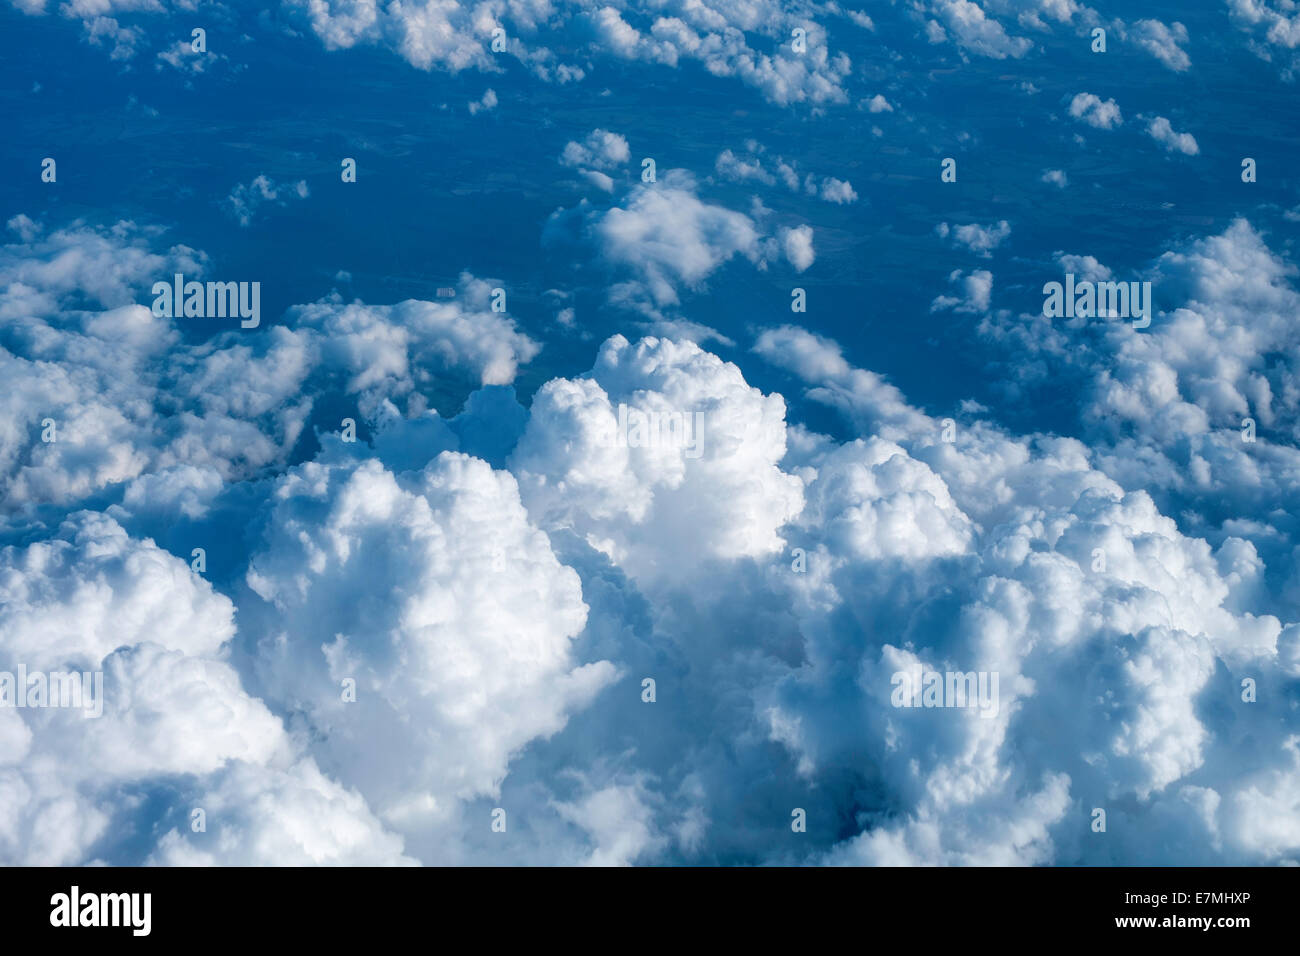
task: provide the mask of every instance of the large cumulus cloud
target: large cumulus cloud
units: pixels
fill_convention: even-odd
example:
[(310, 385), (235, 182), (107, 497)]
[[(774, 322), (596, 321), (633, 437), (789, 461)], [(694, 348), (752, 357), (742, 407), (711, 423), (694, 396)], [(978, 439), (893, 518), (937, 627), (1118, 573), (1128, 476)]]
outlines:
[[(513, 477), (465, 455), (445, 451), (420, 471), (397, 477), (376, 462), (303, 465), (278, 483), (264, 545), (252, 556), (247, 583), (271, 608), (256, 616), (266, 692), (308, 722), (323, 763), (360, 789), (384, 819), (409, 830), (444, 823), (457, 800), (494, 792), (512, 755), (533, 738), (553, 735), (563, 727), (568, 710), (585, 706), (616, 671), (606, 660), (577, 666), (569, 646), (587, 618), (577, 575), (555, 559), (545, 535), (528, 523)], [(355, 700), (342, 690), (352, 680)]]
[[(1294, 863), (1300, 850), (1298, 766), (1290, 703), (1300, 672), (1300, 617), (1285, 590), (1293, 531), (1285, 518), (1250, 503), (1281, 501), (1283, 470), (1220, 468), (1207, 451), (1246, 408), (1279, 462), (1294, 448), (1290, 267), (1243, 223), (1155, 260), (1163, 311), (1144, 333), (1126, 324), (1043, 328), (1038, 348), (1087, 385), (1079, 437), (1012, 433), (970, 404), (946, 419), (925, 411), (831, 340), (791, 325), (760, 332), (750, 356), (844, 418), (844, 442), (788, 421), (784, 396), (755, 387), (741, 367), (685, 339), (610, 337), (587, 372), (546, 382), (524, 408), (505, 386), (533, 346), (487, 303), (488, 284), (466, 277), (458, 304), (313, 302), (249, 337), (233, 331), (193, 344), (133, 299), (135, 289), (177, 262), (205, 269), (205, 257), (128, 226), (51, 234), (24, 220), (4, 253), (5, 348), (22, 428), (6, 438), (7, 547), (0, 551), (0, 649), (10, 667), (103, 669), (106, 712), (93, 721), (69, 711), (0, 709), (0, 853), (13, 862), (288, 863), (645, 862), (988, 863)], [(1173, 486), (1154, 468), (1144, 483), (1129, 462), (1171, 460), (1188, 446), (1202, 456), (1230, 514), (1211, 534), (1168, 504)], [(993, 707), (896, 707), (894, 675), (918, 671), (996, 674)], [(293, 456), (314, 404), (342, 397), (365, 421), (357, 442), (326, 434)], [(427, 410), (428, 375), (452, 367), (483, 386), (452, 419)], [(49, 406), (97, 439), (44, 450), (31, 430)], [(205, 576), (187, 562), (187, 536), (201, 530), (222, 569)], [(219, 437), (246, 425), (269, 444), (252, 460)], [(1181, 446), (1137, 410), (1155, 398), (1165, 419), (1184, 422)], [(982, 333), (1015, 342), (1025, 333), (1000, 312)], [(677, 421), (676, 430), (623, 431), (632, 422)], [(1089, 829), (1095, 807), (1108, 811), (1105, 834)], [(488, 826), (496, 807), (510, 818), (505, 834)], [(193, 807), (207, 811), (206, 831), (189, 826)]]
[[(134, 479), (165, 475), (174, 492), (197, 502), (214, 480), (239, 480), (285, 464), (311, 426), (313, 409), (320, 396), (341, 395), (362, 420), (378, 414), (385, 400), (406, 404), (440, 372), (450, 372), (477, 384), (507, 384), (539, 348), (506, 314), (492, 311), (492, 283), (463, 273), (455, 302), (406, 301), (390, 307), (331, 298), (291, 309), (283, 321), (252, 335), (215, 326), (206, 341), (190, 342), (181, 325), (221, 320), (164, 318), (144, 304), (155, 281), (170, 281), (174, 272), (202, 277), (208, 258), (181, 244), (155, 253), (160, 231), (124, 222), (107, 229), (78, 224), (48, 232), (22, 215), (9, 222), (19, 241), (0, 248), (0, 363), (9, 384), (0, 403), (0, 500), (9, 508), (74, 502)], [(340, 428), (337, 418), (314, 427)]]
[[(163, 860), (214, 863), (391, 863), (403, 860), (400, 840), (384, 831), (359, 798), (321, 775), (309, 758), (301, 757), (280, 722), (261, 701), (247, 694), (225, 654), (234, 632), (234, 606), (184, 563), (147, 540), (134, 539), (106, 515), (83, 512), (70, 517), (52, 538), (0, 551), (0, 651), (6, 670), (102, 672), (102, 716), (87, 718), (76, 708), (9, 708), (1, 710), (4, 725), (0, 791), (5, 808), (0, 850), (7, 863), (27, 865), (84, 864), (100, 860), (143, 863), (150, 855), (150, 833), (157, 821), (145, 796), (168, 794), (176, 824), (158, 846)], [(309, 795), (330, 813), (304, 815)], [(192, 828), (193, 810), (205, 813), (209, 828)], [(291, 828), (277, 826), (277, 818), (295, 820)], [(220, 796), (235, 787), (241, 797)]]

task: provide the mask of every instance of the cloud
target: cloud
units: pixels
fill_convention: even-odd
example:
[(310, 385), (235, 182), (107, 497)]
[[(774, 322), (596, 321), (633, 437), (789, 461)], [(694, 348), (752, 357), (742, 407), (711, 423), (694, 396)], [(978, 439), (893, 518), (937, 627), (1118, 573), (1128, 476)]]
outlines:
[[(617, 335), (604, 343), (589, 378), (552, 380), (536, 393), (528, 426), (510, 462), (526, 506), (545, 528), (570, 527), (634, 576), (681, 578), (704, 561), (770, 554), (782, 546), (777, 529), (800, 508), (799, 482), (775, 467), (784, 453), (784, 402), (745, 384), (738, 368), (691, 344), (648, 338), (634, 344)], [(624, 415), (678, 415), (688, 431), (620, 435), (620, 406), (634, 410)]]
[[(644, 314), (662, 330), (681, 318), (671, 313), (680, 306), (683, 290), (700, 290), (711, 275), (735, 259), (746, 260), (761, 271), (788, 252), (797, 271), (807, 267), (812, 262), (811, 226), (780, 227), (775, 235), (768, 235), (759, 222), (745, 214), (699, 198), (695, 181), (682, 170), (659, 171), (657, 183), (638, 183), (614, 206), (600, 211), (585, 201), (573, 209), (559, 210), (550, 217), (543, 236), (544, 244), (554, 247), (567, 246), (580, 255), (587, 252), (611, 271), (615, 280), (604, 290), (608, 302)], [(715, 337), (719, 334), (695, 324), (695, 329)]]
[(723, 263), (737, 254), (756, 262), (760, 259), (759, 234), (749, 217), (700, 200), (684, 189), (636, 187), (626, 207), (611, 208), (592, 225), (606, 260), (631, 267), (642, 274), (656, 303), (677, 303), (674, 281), (696, 285)]
[[(454, 4), (400, 4), (383, 6), (370, 0), (290, 0), (287, 6), (306, 22), (328, 50), (375, 44), (388, 48), (422, 70), (500, 72), (499, 57), (513, 56), (542, 81), (562, 83), (581, 78), (587, 70), (576, 62), (565, 63), (552, 47), (571, 49), (575, 36), (587, 41), (574, 54), (577, 59), (632, 61), (675, 69), (684, 61), (697, 61), (715, 75), (735, 78), (777, 105), (846, 103), (843, 84), (852, 70), (848, 56), (831, 52), (824, 29), (792, 13), (775, 0), (762, 0), (755, 4), (634, 3), (618, 8), (575, 0), (553, 3), (516, 3), (470, 8)], [(789, 38), (795, 25), (807, 30), (807, 49), (801, 54), (790, 49)], [(493, 30), (504, 30), (505, 50), (497, 54), (491, 49)]]
[(383, 828), (356, 791), (345, 788), (324, 776), (312, 760), (302, 760), (287, 769), (264, 769), (237, 764), (205, 786), (189, 793), (190, 801), (207, 813), (211, 835), (193, 833), (191, 825), (172, 829), (163, 834), (147, 862), (159, 866), (378, 866), (413, 865), (419, 861), (402, 853), (402, 839)]
[(1010, 36), (1000, 22), (987, 16), (984, 8), (970, 0), (932, 0), (927, 7), (935, 19), (930, 21), (931, 42), (941, 42), (947, 33), (962, 48), (978, 55), (996, 59), (1021, 58), (1034, 46), (1028, 38)]
[(232, 190), (225, 202), (231, 213), (241, 226), (248, 227), (252, 222), (259, 208), (268, 204), (284, 206), (290, 198), (305, 199), (311, 194), (306, 182), (301, 180), (295, 184), (279, 184), (264, 174), (260, 174), (247, 184), (237, 184)]
[(637, 779), (630, 783), (609, 785), (584, 794), (579, 802), (557, 804), (556, 809), (563, 818), (587, 831), (595, 847), (583, 865), (605, 867), (630, 865), (646, 854), (653, 854), (668, 844), (668, 838), (657, 832), (653, 809), (648, 803), (656, 796), (647, 790), (643, 781)]
[(843, 356), (840, 346), (832, 340), (793, 326), (783, 326), (765, 331), (757, 338), (754, 351), (771, 363), (787, 370), (813, 385), (808, 395), (815, 400), (838, 409), (860, 430), (893, 439), (923, 426), (925, 419), (908, 406), (902, 393), (875, 373), (850, 366)]
[(809, 268), (815, 260), (815, 255), (813, 247), (813, 230), (807, 224), (793, 228), (784, 228), (780, 231), (779, 236), (786, 257), (799, 273)]
[(748, 158), (739, 157), (728, 148), (718, 155), (715, 165), (716, 172), (724, 178), (735, 181), (746, 181), (753, 180), (766, 185), (775, 185), (776, 178), (764, 168), (761, 160), (755, 156)]
[[(178, 804), (167, 813), (183, 819), (190, 847), (189, 862), (270, 864), (278, 861), (394, 863), (402, 861), (401, 842), (382, 829), (361, 803), (293, 754), (293, 742), (265, 705), (244, 691), (238, 673), (222, 658), (234, 632), (234, 605), (185, 564), (147, 540), (135, 540), (107, 515), (84, 512), (70, 516), (52, 537), (0, 550), (0, 574), (4, 594), (0, 646), (6, 661), (36, 670), (102, 671), (103, 716), (87, 719), (73, 709), (5, 709), (6, 734), (12, 740), (15, 720), (23, 730), (19, 750), (0, 763), (0, 799), (11, 827), (0, 833), (0, 856), (11, 865), (84, 865), (121, 851), (119, 833), (144, 833), (143, 846), (127, 850), (127, 863), (180, 844), (176, 830), (151, 847), (152, 809), (146, 801), (121, 800), (122, 791), (173, 788)], [(306, 806), (285, 805), (284, 786), (273, 781), (289, 777), (308, 778), (318, 797), (336, 803), (331, 813), (299, 816), (291, 827), (274, 826)], [(240, 779), (242, 792), (235, 806), (210, 795), (228, 779)], [(255, 829), (276, 833), (279, 856), (249, 846)], [(194, 833), (189, 820), (195, 807), (207, 814), (210, 829)], [(338, 845), (351, 837), (360, 845), (349, 858)], [(297, 762), (289, 775), (274, 767)]]
[[(1183, 536), (1143, 492), (1129, 493), (1091, 466), (1085, 446), (1063, 438), (1015, 439), (976, 421), (947, 425), (911, 415), (893, 443), (875, 437), (841, 445), (822, 440), (802, 441), (796, 463), (808, 482), (805, 508), (786, 533), (808, 550), (806, 573), (774, 576), (792, 587), (808, 662), (760, 695), (772, 737), (795, 751), (805, 778), (823, 780), (838, 766), (860, 765), (864, 745), (876, 753), (876, 799), (894, 809), (820, 858), (837, 863), (1039, 863), (1126, 858), (1137, 843), (1080, 840), (1092, 805), (1115, 807), (1125, 793), (1145, 802), (1134, 813), (1164, 834), (1182, 833), (1197, 859), (1260, 859), (1260, 847), (1241, 835), (1223, 841), (1246, 817), (1219, 809), (1251, 799), (1225, 751), (1244, 729), (1209, 719), (1193, 702), (1208, 695), (1237, 700), (1237, 674), (1278, 668), (1278, 620), (1232, 611), (1237, 582), (1222, 573), (1232, 542), (1216, 554), (1207, 543)], [(900, 709), (891, 704), (892, 675), (916, 669), (998, 673), (1001, 705), (991, 718), (945, 709)], [(884, 383), (842, 363), (832, 342), (809, 343), (796, 367), (812, 385), (809, 396), (837, 405), (864, 428), (898, 397)], [(924, 626), (911, 617), (928, 595), (957, 590), (952, 610)], [(1018, 726), (1070, 728), (1041, 749), (1015, 745)], [(768, 356), (785, 356), (807, 333), (787, 332), (785, 342), (760, 344)], [(1192, 798), (1213, 809), (1207, 815), (1182, 812)], [(1040, 551), (1034, 541), (1050, 526), (1053, 546)], [(1281, 746), (1270, 759), (1287, 768), (1293, 759)], [(836, 619), (871, 622), (871, 627), (837, 627)], [(1089, 704), (1103, 688), (1110, 702), (1099, 709)], [(850, 393), (842, 384), (855, 378), (862, 384)]]
[(287, 321), (297, 329), (320, 331), (322, 356), (329, 365), (348, 374), (347, 389), (352, 392), (368, 391), (382, 385), (384, 395), (404, 395), (418, 383), (428, 383), (431, 368), (461, 368), (473, 374), (482, 384), (506, 384), (513, 380), (519, 367), (537, 355), (541, 347), (518, 329), (506, 313), (495, 311), (494, 302), (506, 301), (497, 296), (495, 282), (461, 273), (456, 302), (408, 300), (389, 307), (327, 300), (291, 308)]
[(319, 397), (347, 394), (362, 418), (377, 414), (386, 399), (407, 401), (431, 385), (438, 370), (485, 384), (506, 384), (540, 349), (505, 313), (493, 311), (493, 283), (462, 273), (457, 300), (374, 306), (334, 298), (291, 308), (283, 320), (261, 334), (214, 330), (210, 341), (186, 345), (179, 330), (186, 319), (161, 318), (135, 300), (179, 271), (190, 280), (204, 275), (207, 257), (181, 244), (160, 253), (150, 249), (159, 231), (122, 223), (107, 230), (79, 226), (47, 232), (26, 217), (15, 217), (10, 227), (28, 240), (0, 248), (0, 312), (9, 328), (0, 349), (0, 364), (10, 384), (0, 401), (0, 499), (11, 509), (55, 502), (69, 504), (114, 486), (140, 497), (147, 488), (192, 514), (200, 514), (213, 496), (213, 481), (241, 480), (286, 461), (304, 433)]
[(715, 160), (715, 172), (724, 179), (741, 182), (752, 181), (771, 186), (779, 181), (792, 192), (800, 192), (837, 204), (849, 204), (857, 201), (858, 195), (849, 182), (832, 177), (817, 178), (813, 173), (801, 174), (796, 162), (787, 162), (779, 155), (771, 159), (772, 167), (765, 167), (763, 158), (767, 148), (754, 140), (747, 140), (744, 154), (738, 154), (729, 149), (723, 151)]
[[(1156, 308), (1150, 329), (1137, 330), (1128, 322), (1101, 321), (1076, 330), (1033, 319), (988, 319), (982, 331), (1002, 349), (1023, 350), (1017, 387), (1025, 397), (1036, 393), (1035, 375), (1049, 375), (1057, 382), (1070, 380), (1080, 431), (1094, 447), (1100, 466), (1126, 487), (1146, 489), (1176, 509), (1188, 526), (1209, 534), (1241, 536), (1258, 555), (1241, 572), (1257, 606), (1290, 620), (1300, 598), (1290, 520), (1281, 520), (1279, 507), (1296, 493), (1295, 469), (1300, 462), (1300, 412), (1295, 385), (1300, 357), (1293, 325), (1286, 317), (1300, 304), (1292, 284), (1296, 268), (1270, 250), (1258, 230), (1240, 218), (1219, 234), (1183, 243), (1157, 257), (1142, 277), (1151, 282)], [(1090, 256), (1062, 264), (1106, 279), (1112, 272)], [(1237, 519), (1269, 515), (1261, 521)]]
[(630, 158), (630, 150), (628, 142), (622, 135), (601, 129), (595, 129), (581, 142), (571, 141), (567, 143), (560, 159), (562, 165), (578, 168), (585, 167), (605, 171), (609, 171), (627, 163)]
[(948, 310), (971, 313), (986, 312), (990, 306), (993, 276), (988, 270), (972, 270), (968, 275), (959, 270), (954, 270), (948, 277), (949, 283), (957, 285), (961, 294), (957, 296), (938, 296), (931, 302), (931, 312)]
[(820, 190), (820, 196), (825, 200), (837, 204), (848, 204), (856, 201), (859, 197), (849, 182), (832, 178), (828, 178), (823, 181)]
[(1197, 155), (1200, 150), (1194, 137), (1188, 133), (1178, 133), (1174, 131), (1169, 120), (1164, 117), (1157, 116), (1148, 124), (1147, 133), (1170, 152), (1180, 152), (1186, 155)]
[(951, 226), (946, 222), (941, 223), (936, 228), (936, 232), (943, 238), (947, 238), (951, 235), (954, 246), (964, 246), (971, 251), (985, 258), (991, 257), (991, 253), (1010, 235), (1011, 230), (1007, 220), (1002, 220), (997, 223), (984, 226), (975, 223)]
[(1249, 48), (1265, 61), (1272, 62), (1276, 59), (1280, 66), (1282, 78), (1289, 83), (1294, 79), (1300, 66), (1300, 57), (1293, 53), (1300, 44), (1300, 13), (1296, 13), (1289, 0), (1229, 0), (1228, 5), (1231, 18), (1239, 30), (1250, 35)]
[[(247, 583), (268, 606), (249, 609), (260, 637), (259, 662), (269, 698), (303, 715), (314, 729), (315, 755), (360, 792), (390, 826), (410, 832), (448, 822), (453, 802), (495, 792), (513, 754), (533, 738), (551, 736), (563, 727), (569, 710), (585, 706), (617, 673), (607, 660), (577, 666), (570, 644), (584, 626), (587, 610), (576, 574), (556, 560), (545, 537), (528, 522), (513, 477), (467, 455), (444, 451), (419, 471), (395, 475), (373, 460), (309, 463), (281, 478), (263, 540), (250, 561)], [(355, 681), (356, 704), (343, 700), (346, 680)]]
[(1133, 37), (1138, 44), (1158, 59), (1167, 67), (1176, 72), (1184, 72), (1191, 66), (1190, 58), (1180, 46), (1188, 41), (1188, 32), (1182, 23), (1174, 22), (1170, 27), (1158, 20), (1144, 19), (1133, 24)]
[(137, 46), (143, 41), (143, 32), (139, 28), (122, 26), (115, 18), (102, 16), (84, 20), (83, 25), (86, 38), (93, 46), (110, 46), (110, 60), (128, 60), (135, 56)]
[(468, 102), (467, 107), (471, 115), (492, 110), (498, 105), (498, 99), (494, 89), (488, 88), (479, 100)]
[[(494, 301), (506, 282), (462, 274), (455, 299), (375, 305), (334, 296), (294, 307), (253, 334), (217, 329), (195, 342), (140, 302), (156, 278), (208, 274), (208, 257), (138, 225), (50, 227), (16, 215), (0, 253), (1, 476), (6, 512), (0, 556), (0, 647), (8, 661), (102, 669), (110, 692), (102, 719), (55, 710), (0, 708), (0, 857), (11, 863), (331, 864), (708, 862), (962, 864), (1289, 863), (1300, 853), (1292, 692), (1300, 671), (1300, 575), (1294, 518), (1300, 441), (1296, 268), (1246, 221), (1169, 246), (1134, 274), (1077, 251), (1043, 260), (1084, 277), (1149, 279), (1159, 306), (1152, 324), (1054, 322), (991, 308), (992, 272), (956, 270), (933, 307), (978, 315), (969, 325), (1009, 362), (989, 370), (1028, 406), (1038, 374), (1071, 398), (1061, 434), (1012, 432), (976, 400), (924, 411), (830, 337), (791, 325), (757, 329), (752, 352), (733, 363), (688, 340), (608, 338), (588, 371), (545, 381), (525, 408), (506, 385), (539, 348)], [(812, 231), (714, 205), (672, 170), (599, 210), (586, 201), (551, 221), (588, 241), (617, 279), (670, 302), (731, 264), (781, 270), (812, 254)], [(998, 675), (996, 710), (894, 706), (893, 676), (917, 670)], [(950, 240), (989, 253), (1011, 227), (944, 224)], [(479, 387), (454, 419), (427, 408), (452, 375)], [(844, 441), (787, 419), (810, 403), (838, 414)], [(770, 838), (794, 806), (808, 811), (809, 831), (793, 847)], [(341, 406), (361, 418), (357, 442), (334, 437)], [(492, 841), (488, 813), (508, 808), (511, 842)], [(1104, 840), (1086, 829), (1095, 806), (1111, 816)], [(189, 565), (195, 541), (208, 546), (209, 571)], [(58, 421), (59, 441), (41, 441), (42, 418)], [(644, 679), (657, 681), (657, 704), (642, 702)], [(759, 389), (746, 363), (769, 363)], [(1241, 699), (1245, 678), (1258, 682), (1258, 700)], [(207, 830), (191, 829), (192, 809), (205, 809)], [(770, 377), (798, 391), (789, 405)]]
[(157, 53), (155, 68), (161, 70), (165, 66), (190, 75), (198, 75), (208, 71), (215, 65), (228, 59), (224, 54), (205, 50), (201, 52), (193, 50), (193, 40), (179, 40)]
[(626, 138), (616, 133), (601, 129), (594, 129), (581, 143), (569, 140), (559, 159), (561, 165), (577, 169), (579, 175), (597, 189), (607, 193), (613, 192), (615, 182), (609, 174), (630, 160), (630, 149)]
[(1123, 124), (1121, 111), (1113, 99), (1103, 101), (1092, 93), (1080, 93), (1075, 95), (1069, 106), (1069, 112), (1071, 116), (1089, 125), (1099, 129), (1110, 129)]

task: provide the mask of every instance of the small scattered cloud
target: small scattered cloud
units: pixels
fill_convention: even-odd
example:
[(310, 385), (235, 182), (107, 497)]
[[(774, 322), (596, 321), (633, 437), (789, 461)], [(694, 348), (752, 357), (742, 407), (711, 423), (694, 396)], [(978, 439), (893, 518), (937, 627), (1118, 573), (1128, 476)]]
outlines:
[(225, 201), (228, 209), (241, 226), (248, 227), (251, 223), (260, 207), (269, 204), (284, 206), (291, 199), (305, 199), (311, 194), (304, 179), (292, 184), (278, 183), (264, 174), (260, 174), (249, 184), (237, 184)]
[(467, 107), (471, 115), (475, 115), (480, 112), (489, 111), (495, 108), (498, 104), (498, 96), (492, 88), (488, 88), (479, 100), (468, 103)]
[(1072, 117), (1098, 129), (1111, 129), (1122, 124), (1123, 120), (1120, 108), (1113, 99), (1103, 100), (1091, 93), (1084, 92), (1075, 95), (1069, 106), (1069, 113)]
[(1198, 155), (1199, 147), (1195, 139), (1191, 134), (1175, 132), (1168, 118), (1157, 116), (1148, 125), (1147, 132), (1152, 138), (1165, 147), (1167, 151), (1178, 152), (1188, 155)]

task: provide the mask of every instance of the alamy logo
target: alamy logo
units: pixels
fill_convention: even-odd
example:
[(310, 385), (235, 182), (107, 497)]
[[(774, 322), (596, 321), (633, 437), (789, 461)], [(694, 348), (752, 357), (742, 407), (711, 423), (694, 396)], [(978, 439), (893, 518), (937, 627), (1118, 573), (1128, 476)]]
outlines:
[(921, 671), (896, 671), (891, 678), (892, 687), (891, 704), (897, 708), (923, 707), (928, 708), (940, 707), (953, 708), (978, 707), (982, 718), (996, 717), (999, 710), (999, 672), (947, 672)]
[(0, 707), (35, 708), (81, 708), (85, 718), (100, 717), (103, 712), (103, 672), (71, 672), (55, 671), (47, 674), (39, 671), (29, 672), (25, 665), (19, 664), (17, 675), (8, 671), (0, 671)]
[(604, 435), (605, 443), (619, 447), (681, 450), (686, 459), (699, 459), (703, 453), (703, 436), (704, 412), (661, 411), (645, 412), (619, 403), (617, 411), (617, 422), (613, 435)]
[(149, 936), (151, 929), (151, 893), (90, 893), (82, 895), (77, 885), (73, 885), (68, 893), (57, 893), (51, 897), (50, 924), (55, 927), (131, 927), (134, 936)]
[(247, 329), (256, 328), (260, 323), (260, 281), (222, 282), (185, 282), (183, 274), (176, 273), (172, 282), (162, 281), (154, 283), (151, 293), (156, 297), (152, 307), (153, 314), (158, 317), (213, 318), (240, 317), (241, 327)]
[(1093, 317), (1133, 319), (1133, 328), (1141, 329), (1150, 326), (1152, 306), (1151, 282), (1076, 281), (1074, 273), (1067, 273), (1064, 284), (1055, 281), (1046, 283), (1043, 287), (1044, 296), (1043, 315), (1049, 318), (1088, 318)]

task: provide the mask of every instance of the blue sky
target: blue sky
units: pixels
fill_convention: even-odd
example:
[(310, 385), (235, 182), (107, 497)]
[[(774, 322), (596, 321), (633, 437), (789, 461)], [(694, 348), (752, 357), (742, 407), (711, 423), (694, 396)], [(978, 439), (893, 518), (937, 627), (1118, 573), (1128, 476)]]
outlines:
[[(0, 669), (104, 671), (104, 714), (93, 721), (59, 708), (0, 708), (0, 794), (13, 830), (0, 834), (0, 859), (14, 863), (1277, 864), (1300, 854), (1300, 376), (1296, 71), (1300, 16), (1281, 0), (1091, 6), (1069, 0), (923, 0), (860, 5), (770, 0), (240, 4), (22, 0), (0, 9), (1, 166), (0, 403)], [(260, 322), (158, 313), (154, 284), (179, 272), (194, 281), (260, 284)], [(1045, 283), (1149, 282), (1152, 321), (1044, 315)], [(898, 674), (997, 675), (997, 707), (898, 705)], [(695, 422), (694, 445), (658, 422)]]

